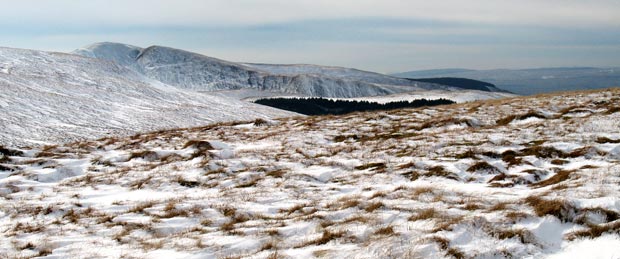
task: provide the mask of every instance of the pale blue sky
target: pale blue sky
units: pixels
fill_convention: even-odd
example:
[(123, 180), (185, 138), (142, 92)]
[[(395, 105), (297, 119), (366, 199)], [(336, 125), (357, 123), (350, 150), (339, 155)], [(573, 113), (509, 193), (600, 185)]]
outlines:
[(450, 0), (434, 1), (408, 0), (358, 1), (254, 0), (200, 1), (180, 0), (174, 1), (152, 0), (31, 0), (9, 1), (0, 0), (0, 46), (60, 51), (69, 51), (94, 42), (107, 41), (121, 42), (140, 46), (161, 45), (184, 49), (228, 60), (270, 63), (309, 63), (353, 67), (381, 72), (397, 72), (410, 70), (455, 67), (481, 69), (492, 68), (515, 68), (561, 66), (620, 66), (620, 1), (614, 0), (579, 1), (575, 0), (506, 0)]

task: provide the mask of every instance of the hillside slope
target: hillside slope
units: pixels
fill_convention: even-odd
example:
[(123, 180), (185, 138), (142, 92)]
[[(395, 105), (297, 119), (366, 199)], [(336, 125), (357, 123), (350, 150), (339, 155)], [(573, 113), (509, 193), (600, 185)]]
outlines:
[(72, 52), (81, 55), (114, 61), (130, 68), (151, 78), (167, 84), (183, 88), (204, 91), (247, 89), (253, 89), (272, 92), (320, 97), (337, 97), (341, 98), (373, 96), (424, 90), (445, 90), (458, 91), (460, 88), (409, 80), (375, 73), (352, 69), (335, 67), (326, 67), (311, 65), (284, 65), (246, 64), (231, 62), (177, 49), (158, 46), (152, 46), (144, 49), (119, 43), (98, 43)]
[(80, 257), (191, 258), (534, 258), (615, 258), (619, 256), (620, 236), (620, 89), (612, 89), (485, 101), (447, 106), (334, 116), (278, 119), (275, 123), (233, 123), (141, 134), (128, 138), (109, 138), (31, 150), (0, 149), (5, 156), (0, 158), (0, 237), (0, 258), (47, 256), (51, 258)]
[(197, 126), (220, 121), (245, 120), (256, 118), (269, 118), (294, 115), (290, 113), (221, 96), (217, 96), (174, 88), (150, 79), (112, 62), (66, 54), (27, 50), (0, 48), (0, 114), (0, 126), (0, 145), (13, 146), (53, 143), (118, 134), (123, 135), (159, 129)]

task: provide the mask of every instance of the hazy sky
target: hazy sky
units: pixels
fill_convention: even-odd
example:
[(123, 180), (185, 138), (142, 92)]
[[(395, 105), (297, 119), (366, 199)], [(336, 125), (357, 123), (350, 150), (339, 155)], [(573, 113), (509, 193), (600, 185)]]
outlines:
[(69, 51), (95, 42), (106, 41), (121, 42), (140, 46), (161, 45), (184, 49), (228, 60), (271, 63), (308, 63), (354, 67), (382, 72), (396, 72), (420, 69), (459, 67), (464, 68), (514, 68), (560, 66), (620, 66), (620, 0), (436, 0), (241, 0), (174, 0), (0, 0), (0, 46), (61, 51)]

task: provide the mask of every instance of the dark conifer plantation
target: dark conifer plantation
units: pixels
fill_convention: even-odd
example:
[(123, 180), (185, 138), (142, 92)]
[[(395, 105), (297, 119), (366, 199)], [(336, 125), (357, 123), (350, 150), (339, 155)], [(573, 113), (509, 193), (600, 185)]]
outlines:
[(255, 103), (281, 109), (295, 112), (307, 115), (336, 115), (349, 113), (359, 111), (367, 111), (386, 110), (404, 108), (414, 108), (426, 106), (453, 104), (453, 101), (445, 99), (430, 100), (422, 99), (411, 101), (401, 101), (382, 104), (374, 102), (364, 101), (342, 100), (333, 100), (322, 98), (266, 98), (257, 100), (256, 99)]

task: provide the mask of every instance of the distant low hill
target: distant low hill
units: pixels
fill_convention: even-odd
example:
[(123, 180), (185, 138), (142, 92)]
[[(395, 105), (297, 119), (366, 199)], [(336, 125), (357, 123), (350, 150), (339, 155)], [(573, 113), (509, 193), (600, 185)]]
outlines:
[(413, 71), (394, 74), (392, 75), (407, 78), (455, 77), (484, 81), (493, 84), (499, 88), (518, 94), (526, 95), (549, 92), (588, 89), (606, 88), (611, 87), (620, 86), (620, 68), (573, 67), (561, 67), (557, 68), (514, 69), (477, 70), (459, 69), (446, 69)]
[(485, 91), (492, 91), (492, 89), (497, 89), (495, 85), (482, 81), (464, 78), (446, 77), (442, 77), (440, 78), (427, 78), (411, 79), (413, 80), (421, 82), (440, 84), (442, 85), (451, 86), (467, 89)]

